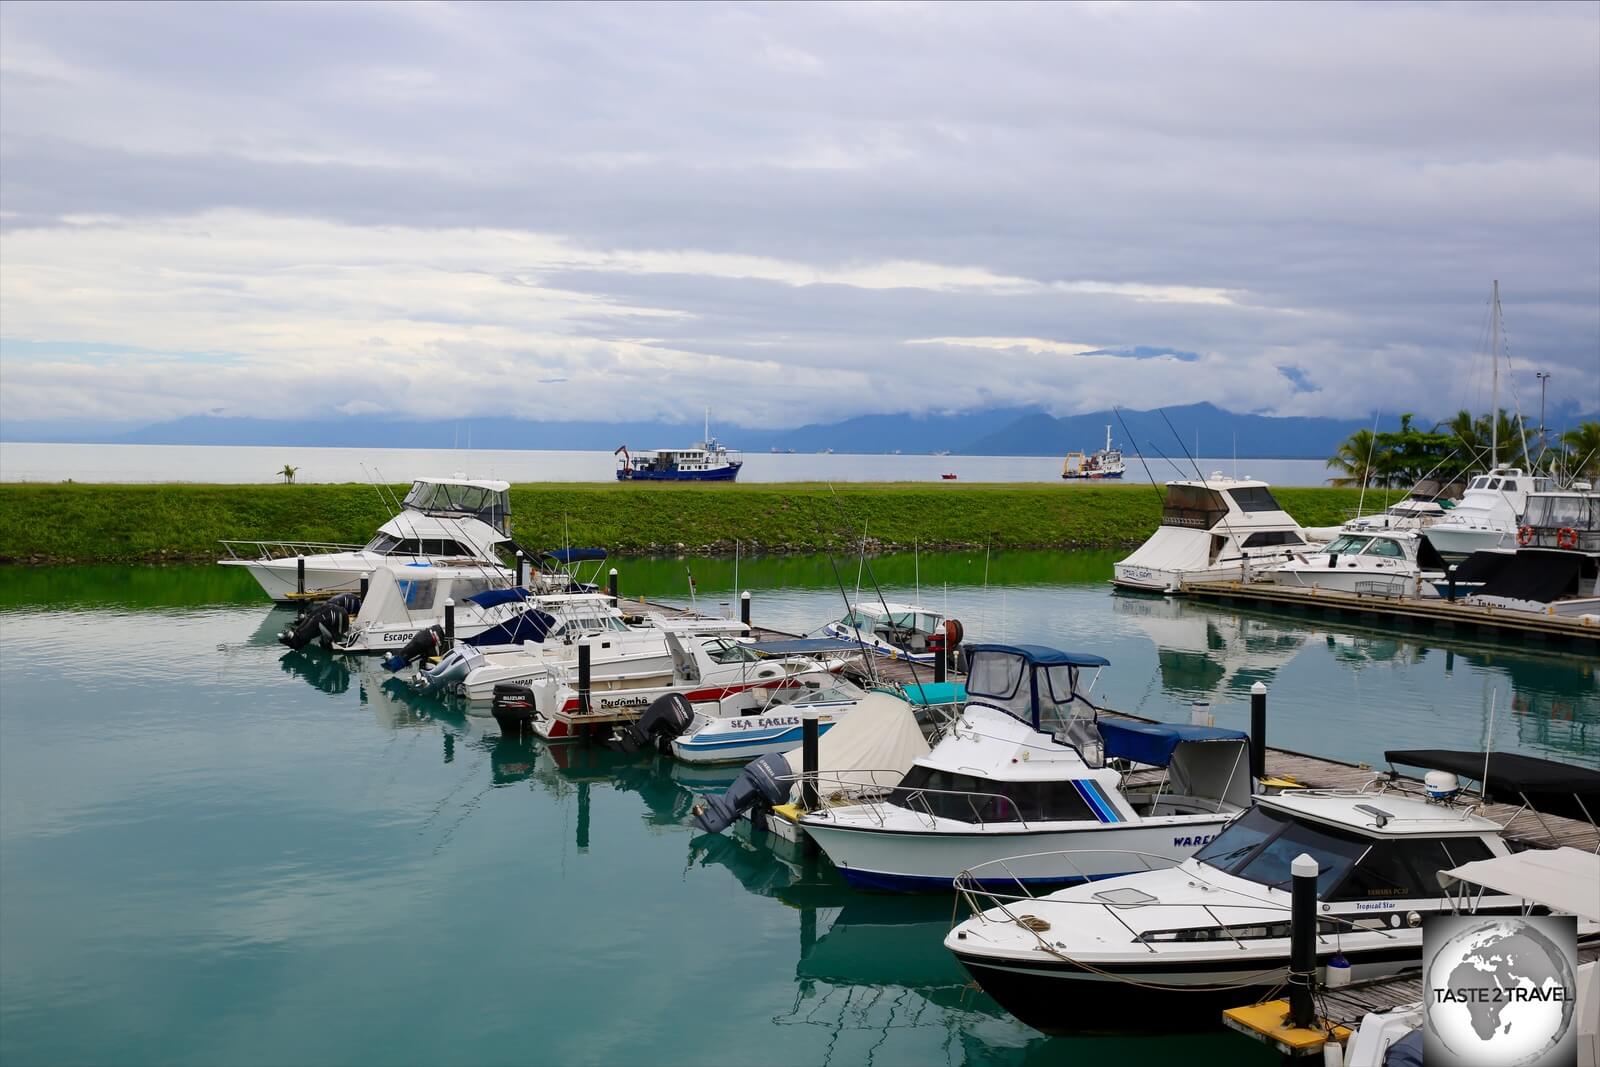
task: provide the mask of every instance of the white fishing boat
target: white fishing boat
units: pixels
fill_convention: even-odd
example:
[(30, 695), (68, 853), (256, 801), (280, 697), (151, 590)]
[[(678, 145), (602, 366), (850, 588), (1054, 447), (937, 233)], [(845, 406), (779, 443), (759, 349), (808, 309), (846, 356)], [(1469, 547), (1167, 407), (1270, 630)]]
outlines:
[(1067, 480), (1087, 480), (1120, 479), (1127, 470), (1122, 451), (1112, 447), (1112, 426), (1106, 425), (1106, 442), (1104, 448), (1088, 455), (1079, 451), (1069, 452), (1065, 457), (1061, 477)]
[(454, 611), (454, 637), (459, 640), (490, 634), (487, 641), (506, 643), (543, 635), (554, 621), (546, 614), (529, 611), (531, 591), (514, 585), (499, 570), (477, 565), (450, 565), (419, 562), (378, 566), (369, 575), (368, 588), (350, 622), (349, 630), (333, 646), (344, 653), (391, 653), (390, 669), (395, 670), (442, 649), (438, 640), (418, 644), (436, 630), (442, 639), (447, 606)]
[(853, 711), (868, 691), (845, 679), (839, 678), (787, 702), (773, 701), (746, 714), (737, 715), (709, 714), (704, 710), (697, 710), (689, 727), (670, 741), (670, 752), (679, 760), (696, 764), (745, 763), (769, 753), (786, 751), (801, 743), (805, 714), (815, 712), (820, 737)]
[[(1122, 853), (1122, 863), (1149, 864), (1149, 870), (1035, 897), (1015, 882), (1005, 893), (993, 888), (1015, 859), (962, 873), (956, 886), (975, 914), (952, 929), (944, 942), (984, 990), (1028, 1025), (1052, 1034), (1215, 1021), (1220, 1008), (1237, 1005), (1289, 981), (1291, 863), (1304, 853), (1316, 861), (1318, 924), (1315, 947), (1319, 970), (1338, 953), (1353, 983), (1390, 977), (1420, 968), (1424, 919), (1453, 912), (1455, 905), (1438, 880), (1438, 872), (1511, 854), (1500, 826), (1459, 800), (1456, 775), (1435, 771), (1420, 792), (1382, 781), (1364, 790), (1299, 790), (1255, 798), (1255, 804), (1191, 858), (1175, 863), (1163, 857)], [(1594, 797), (1600, 773), (1517, 756), (1494, 767), (1492, 794), (1537, 795), (1549, 789)], [(1474, 899), (1474, 913), (1517, 913), (1522, 903), (1510, 894), (1487, 891)], [(1055, 859), (1064, 871), (1106, 861), (1095, 853), (1062, 853)], [(1456, 753), (1465, 761), (1485, 759), (1483, 753)], [(1395, 762), (1412, 762), (1408, 753), (1390, 753)]]
[(1458, 567), (1456, 572), (1479, 583), (1467, 602), (1499, 609), (1600, 620), (1600, 495), (1583, 483), (1568, 490), (1530, 493), (1517, 533), (1515, 550), (1475, 553)]
[(1416, 532), (1374, 529), (1360, 533), (1344, 533), (1319, 551), (1303, 553), (1261, 572), (1262, 578), (1280, 586), (1402, 599), (1428, 599), (1442, 596), (1440, 587), (1446, 579), (1445, 564), (1424, 538)]
[[(883, 798), (856, 797), (803, 814), (800, 824), (852, 885), (879, 890), (946, 890), (961, 870), (1005, 856), (1075, 847), (1105, 849), (1105, 861), (1065, 873), (1058, 864), (1022, 860), (1008, 868), (1012, 876), (1033, 884), (1105, 877), (1127, 871), (1118, 850), (1182, 858), (1195, 851), (1250, 801), (1246, 734), (1233, 730), (1098, 719), (1080, 673), (1105, 667), (1104, 658), (1034, 645), (968, 645), (967, 705), (941, 740)], [(1168, 776), (1146, 786), (1134, 787), (1110, 759), (1168, 768)]]
[(1520, 519), (1531, 493), (1556, 490), (1555, 482), (1547, 477), (1532, 475), (1518, 467), (1495, 467), (1486, 473), (1472, 478), (1460, 501), (1447, 516), (1426, 529), (1427, 538), (1441, 555), (1459, 558), (1480, 551), (1515, 548)]
[(1418, 531), (1426, 529), (1448, 517), (1449, 508), (1437, 500), (1409, 497), (1393, 504), (1378, 513), (1354, 516), (1339, 526), (1306, 528), (1306, 534), (1311, 540), (1328, 542), (1346, 533), (1360, 534), (1375, 531)]
[(658, 699), (676, 694), (682, 697), (689, 709), (717, 716), (742, 714), (767, 706), (775, 699), (795, 698), (814, 688), (830, 685), (846, 661), (799, 656), (764, 656), (750, 645), (728, 636), (699, 637), (667, 631), (664, 635), (674, 663), (671, 678), (664, 682), (643, 678), (610, 680), (591, 677), (588, 695), (582, 694), (576, 664), (550, 663), (548, 673), (525, 686), (501, 685), (494, 694), (491, 712), (505, 730), (528, 727), (547, 740), (569, 740), (590, 717), (607, 723), (639, 718)]
[(1168, 593), (1177, 593), (1184, 581), (1238, 581), (1248, 572), (1286, 561), (1310, 546), (1306, 532), (1281, 508), (1264, 481), (1228, 478), (1218, 472), (1205, 479), (1167, 482), (1160, 527), (1144, 544), (1114, 567), (1113, 583), (1121, 588)]
[(946, 618), (942, 613), (917, 605), (892, 602), (860, 602), (851, 605), (845, 616), (824, 626), (821, 631), (830, 637), (856, 645), (871, 654), (918, 663), (933, 663), (941, 646), (952, 651), (962, 642), (964, 634), (960, 621)]
[(718, 634), (741, 637), (749, 628), (736, 620), (695, 616), (647, 616), (641, 625), (630, 625), (607, 594), (550, 594), (532, 598), (529, 605), (557, 620), (545, 636), (531, 638), (519, 644), (486, 645), (480, 641), (462, 642), (432, 665), (418, 671), (410, 682), (418, 691), (447, 692), (473, 703), (491, 703), (497, 685), (527, 685), (549, 675), (552, 662), (575, 667), (580, 642), (590, 649), (592, 677), (608, 682), (665, 683), (672, 677), (673, 660), (664, 637), (667, 632), (703, 636)]
[(228, 556), (220, 565), (246, 569), (273, 601), (290, 601), (301, 591), (327, 594), (358, 591), (362, 577), (387, 566), (415, 563), (484, 568), (511, 582), (517, 577), (503, 565), (500, 550), (512, 551), (509, 486), (507, 482), (458, 478), (419, 478), (412, 485), (395, 516), (381, 526), (366, 546), (285, 540), (267, 541), (222, 540)]

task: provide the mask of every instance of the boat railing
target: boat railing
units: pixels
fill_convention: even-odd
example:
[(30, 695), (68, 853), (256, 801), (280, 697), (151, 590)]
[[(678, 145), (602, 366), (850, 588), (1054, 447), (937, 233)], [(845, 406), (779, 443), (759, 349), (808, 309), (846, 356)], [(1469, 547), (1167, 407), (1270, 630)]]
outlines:
[(247, 562), (258, 562), (342, 552), (357, 552), (363, 549), (363, 545), (323, 542), (283, 540), (264, 540), (260, 541), (229, 539), (222, 539), (221, 543), (231, 559)]
[[(1054, 893), (1045, 898), (1037, 897), (1011, 866), (1025, 860), (1060, 860), (1068, 880), (1075, 877), (1087, 882), (1095, 879), (1080, 865), (1078, 857), (1104, 856), (1133, 857), (1148, 871), (1174, 868), (1186, 861), (1169, 856), (1130, 850), (1087, 849), (1033, 853), (987, 861), (960, 872), (953, 880), (954, 890), (979, 922), (1012, 924), (1031, 931), (1044, 950), (1059, 956), (1059, 946), (1042, 935), (1052, 927), (1048, 920), (1020, 909), (1043, 899), (1054, 909), (1072, 906), (1093, 908), (1116, 919), (1129, 932), (1130, 940), (1156, 953), (1157, 945), (1181, 940), (1196, 927), (1187, 917), (1182, 926), (1167, 931), (1159, 926), (1136, 929), (1120, 914), (1125, 911), (1192, 914), (1198, 908), (1215, 923), (1213, 940), (1230, 940), (1243, 949), (1243, 940), (1289, 936), (1290, 902), (1256, 897), (1245, 903), (1214, 903), (1189, 900), (1164, 902), (1133, 886), (1116, 886), (1080, 899), (1066, 898)], [(1319, 931), (1328, 927), (1395, 937), (1380, 917), (1347, 916), (1322, 912), (1318, 917)], [(1015, 885), (1015, 891), (995, 887), (1008, 883)], [(961, 921), (953, 916), (953, 926)]]

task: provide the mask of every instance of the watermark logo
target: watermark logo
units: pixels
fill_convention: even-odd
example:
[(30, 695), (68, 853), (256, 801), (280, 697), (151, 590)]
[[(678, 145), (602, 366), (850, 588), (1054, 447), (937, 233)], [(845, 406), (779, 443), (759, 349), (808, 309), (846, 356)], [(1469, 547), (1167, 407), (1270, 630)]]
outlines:
[(1573, 1067), (1577, 1051), (1576, 918), (1569, 917), (1478, 916), (1430, 916), (1424, 930), (1424, 1001), (1425, 1061), (1429, 1067)]

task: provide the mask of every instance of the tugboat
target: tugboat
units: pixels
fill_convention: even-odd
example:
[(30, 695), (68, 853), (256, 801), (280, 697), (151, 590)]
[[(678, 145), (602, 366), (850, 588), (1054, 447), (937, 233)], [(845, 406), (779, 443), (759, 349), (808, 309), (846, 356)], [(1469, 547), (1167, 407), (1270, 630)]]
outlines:
[(1111, 426), (1106, 425), (1106, 447), (1087, 456), (1082, 452), (1076, 451), (1068, 453), (1065, 460), (1061, 477), (1067, 480), (1083, 479), (1090, 480), (1121, 478), (1126, 468), (1122, 452), (1112, 447)]
[(622, 457), (615, 473), (618, 481), (735, 481), (743, 464), (742, 453), (730, 450), (709, 434), (709, 412), (707, 415), (703, 440), (694, 447), (686, 449), (661, 449), (632, 455), (626, 445), (619, 446), (613, 453)]

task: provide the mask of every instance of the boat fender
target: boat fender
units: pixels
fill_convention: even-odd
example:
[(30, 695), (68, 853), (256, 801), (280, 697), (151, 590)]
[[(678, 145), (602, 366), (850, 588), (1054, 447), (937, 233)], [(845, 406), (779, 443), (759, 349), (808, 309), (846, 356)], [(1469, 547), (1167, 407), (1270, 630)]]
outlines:
[(704, 805), (695, 809), (694, 818), (699, 829), (708, 833), (720, 833), (758, 803), (763, 801), (772, 806), (788, 801), (794, 771), (781, 753), (770, 753), (751, 762), (729, 788), (723, 794), (707, 796)]
[(409, 664), (419, 660), (443, 647), (444, 641), (444, 633), (442, 628), (436, 625), (425, 628), (417, 632), (398, 653), (385, 659), (382, 666), (393, 673), (403, 669)]
[(664, 694), (652, 702), (638, 719), (622, 728), (617, 743), (624, 752), (635, 753), (653, 744), (663, 751), (667, 750), (672, 740), (681, 735), (693, 722), (694, 712), (688, 700), (679, 692)]

